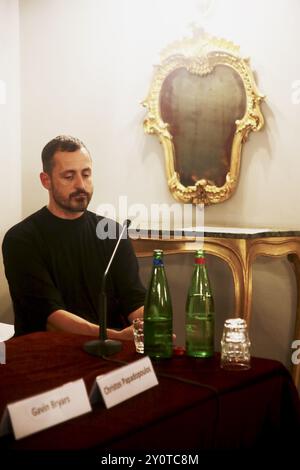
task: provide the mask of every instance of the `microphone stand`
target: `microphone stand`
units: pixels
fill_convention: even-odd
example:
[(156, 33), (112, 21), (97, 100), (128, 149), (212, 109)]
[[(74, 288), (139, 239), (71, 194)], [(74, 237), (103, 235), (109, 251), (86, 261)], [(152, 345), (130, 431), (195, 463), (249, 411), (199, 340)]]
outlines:
[(107, 339), (107, 299), (105, 286), (106, 282), (107, 275), (114, 257), (124, 233), (131, 223), (131, 220), (126, 219), (123, 224), (122, 230), (119, 237), (109, 262), (105, 271), (102, 279), (101, 288), (99, 296), (99, 339), (90, 341), (84, 344), (83, 349), (90, 354), (97, 356), (108, 356), (114, 354), (118, 352), (122, 349), (122, 345), (121, 341)]

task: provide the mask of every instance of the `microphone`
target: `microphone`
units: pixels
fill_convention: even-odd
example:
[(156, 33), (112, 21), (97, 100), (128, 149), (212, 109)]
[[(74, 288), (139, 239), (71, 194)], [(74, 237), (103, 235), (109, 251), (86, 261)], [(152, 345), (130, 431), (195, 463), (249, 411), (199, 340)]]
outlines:
[(107, 307), (106, 284), (106, 279), (112, 262), (121, 240), (125, 231), (127, 230), (131, 223), (131, 220), (127, 219), (123, 223), (122, 228), (115, 247), (105, 271), (102, 279), (101, 288), (99, 296), (99, 339), (87, 342), (84, 344), (83, 349), (90, 354), (98, 356), (108, 356), (114, 354), (118, 352), (122, 349), (122, 345), (121, 341), (107, 339)]

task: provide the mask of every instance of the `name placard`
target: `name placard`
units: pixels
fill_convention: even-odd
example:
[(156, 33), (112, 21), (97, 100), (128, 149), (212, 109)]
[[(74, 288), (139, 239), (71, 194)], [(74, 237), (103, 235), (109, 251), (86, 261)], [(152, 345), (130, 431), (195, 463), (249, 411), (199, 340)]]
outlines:
[(111, 372), (97, 377), (91, 392), (90, 397), (91, 402), (96, 403), (100, 391), (106, 407), (110, 408), (158, 384), (158, 381), (149, 357), (145, 357), (128, 365), (119, 368)]
[[(29, 435), (63, 422), (91, 411), (91, 407), (83, 378), (74, 382), (71, 382), (59, 387), (46, 392), (8, 405), (3, 417), (2, 421), (10, 418), (14, 434), (16, 439), (20, 439)], [(9, 430), (8, 423), (2, 422), (2, 430)]]

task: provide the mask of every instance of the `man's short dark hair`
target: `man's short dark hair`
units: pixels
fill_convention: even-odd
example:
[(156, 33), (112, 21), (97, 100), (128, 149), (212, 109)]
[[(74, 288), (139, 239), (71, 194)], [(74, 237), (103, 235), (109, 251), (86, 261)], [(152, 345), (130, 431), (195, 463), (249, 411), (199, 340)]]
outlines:
[(61, 135), (56, 137), (46, 144), (47, 145), (43, 148), (41, 158), (42, 156), (43, 171), (49, 174), (52, 172), (53, 166), (53, 159), (54, 155), (57, 151), (68, 152), (74, 152), (83, 148), (88, 150), (83, 142), (77, 138), (71, 136), (65, 135)]

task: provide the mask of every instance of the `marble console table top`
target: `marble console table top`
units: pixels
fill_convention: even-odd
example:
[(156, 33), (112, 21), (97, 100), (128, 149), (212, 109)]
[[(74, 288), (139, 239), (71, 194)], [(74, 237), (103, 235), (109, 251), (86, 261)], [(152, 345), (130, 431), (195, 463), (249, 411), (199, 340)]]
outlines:
[(193, 237), (197, 236), (202, 237), (228, 238), (243, 239), (274, 237), (300, 237), (300, 230), (287, 230), (271, 228), (253, 228), (231, 227), (203, 226), (205, 227), (182, 228), (178, 228), (175, 230), (154, 229), (142, 228), (136, 227), (138, 228), (129, 229), (129, 234), (135, 235), (134, 238), (174, 238)]

